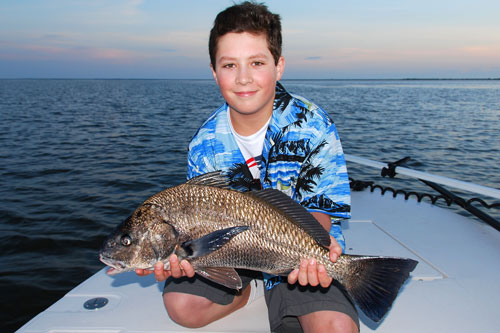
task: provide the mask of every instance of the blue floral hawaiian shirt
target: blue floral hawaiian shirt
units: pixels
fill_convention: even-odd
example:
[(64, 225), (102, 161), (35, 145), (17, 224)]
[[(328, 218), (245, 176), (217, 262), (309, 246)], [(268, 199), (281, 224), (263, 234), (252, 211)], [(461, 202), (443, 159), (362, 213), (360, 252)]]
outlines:
[[(344, 251), (345, 245), (339, 221), (350, 217), (350, 190), (346, 165), (339, 137), (333, 122), (324, 110), (302, 97), (288, 93), (281, 84), (277, 82), (273, 114), (266, 133), (260, 165), (261, 172), (260, 183), (257, 188), (273, 188), (282, 191), (298, 202), (311, 212), (322, 212), (332, 216), (332, 226), (330, 233), (339, 243)], [(200, 128), (190, 142), (188, 157), (188, 179), (209, 172), (220, 170), (225, 172), (234, 187), (250, 189), (255, 188), (255, 182), (232, 134), (227, 115), (228, 105), (224, 104), (211, 115)], [(266, 289), (272, 288), (279, 280), (266, 275)]]

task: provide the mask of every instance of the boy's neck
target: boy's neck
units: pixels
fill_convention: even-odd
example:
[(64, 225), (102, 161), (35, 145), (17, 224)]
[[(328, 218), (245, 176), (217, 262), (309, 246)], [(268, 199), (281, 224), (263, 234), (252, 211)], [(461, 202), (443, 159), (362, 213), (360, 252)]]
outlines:
[(230, 108), (229, 109), (230, 117), (232, 126), (234, 130), (237, 133), (242, 136), (249, 136), (257, 132), (268, 122), (272, 115), (273, 110), (271, 109), (267, 112), (259, 112), (252, 114), (244, 114), (237, 112)]

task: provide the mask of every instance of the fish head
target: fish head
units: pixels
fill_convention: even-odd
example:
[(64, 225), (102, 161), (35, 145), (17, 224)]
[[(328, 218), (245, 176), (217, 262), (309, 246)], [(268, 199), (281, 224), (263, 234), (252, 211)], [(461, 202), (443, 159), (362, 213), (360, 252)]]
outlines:
[(152, 269), (155, 263), (160, 261), (165, 262), (173, 252), (178, 242), (178, 234), (172, 224), (170, 224), (167, 217), (160, 206), (149, 204), (143, 204), (129, 217), (118, 226), (108, 237), (104, 242), (100, 251), (100, 260), (111, 268), (108, 272), (110, 275), (137, 269)]

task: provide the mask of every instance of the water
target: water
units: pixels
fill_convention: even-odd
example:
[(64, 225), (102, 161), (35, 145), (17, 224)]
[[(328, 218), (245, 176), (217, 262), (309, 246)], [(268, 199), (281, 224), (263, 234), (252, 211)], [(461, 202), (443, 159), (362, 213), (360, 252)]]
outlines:
[[(209, 80), (0, 80), (0, 251), (2, 258), (0, 269), (0, 321), (6, 331), (14, 330), (61, 297), (73, 287), (104, 266), (96, 258), (101, 242), (114, 226), (128, 216), (144, 199), (165, 187), (181, 183), (185, 178), (185, 163), (187, 143), (196, 130), (211, 112), (223, 102), (215, 84)], [(329, 112), (336, 124), (346, 153), (388, 162), (411, 155), (409, 167), (494, 187), (500, 188), (500, 81), (283, 81), (289, 91), (308, 97)], [(353, 178), (383, 182), (376, 170), (350, 165), (349, 170)], [(425, 186), (400, 177), (393, 186), (430, 192)]]

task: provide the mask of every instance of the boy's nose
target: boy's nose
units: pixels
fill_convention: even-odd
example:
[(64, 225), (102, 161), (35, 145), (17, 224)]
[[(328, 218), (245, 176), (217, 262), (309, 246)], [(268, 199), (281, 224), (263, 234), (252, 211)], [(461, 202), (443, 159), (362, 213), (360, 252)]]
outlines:
[(250, 73), (248, 69), (244, 68), (240, 68), (236, 77), (236, 83), (243, 85), (247, 84), (252, 82), (252, 78)]

